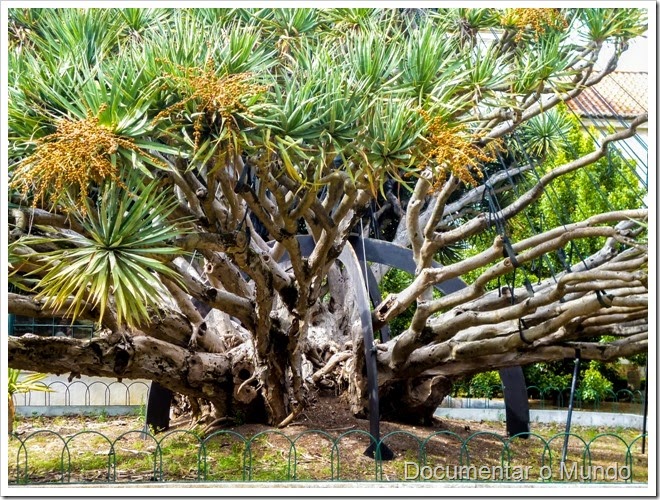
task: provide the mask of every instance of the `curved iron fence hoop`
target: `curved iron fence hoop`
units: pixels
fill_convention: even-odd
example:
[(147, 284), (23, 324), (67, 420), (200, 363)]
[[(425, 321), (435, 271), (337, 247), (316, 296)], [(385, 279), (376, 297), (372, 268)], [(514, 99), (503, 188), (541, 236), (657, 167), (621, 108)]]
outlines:
[(500, 435), (493, 432), (487, 431), (479, 431), (468, 436), (465, 440), (461, 448), (461, 456), (465, 451), (466, 461), (466, 465), (469, 466), (470, 464), (470, 459), (468, 447), (469, 442), (475, 438), (479, 436), (489, 435), (494, 437), (501, 442), (504, 447), (501, 456), (501, 465), (504, 466), (503, 459), (503, 454), (506, 448), (508, 450), (507, 440)]
[[(45, 406), (51, 406), (51, 394), (56, 391), (53, 390), (52, 387), (59, 384), (64, 386), (64, 406), (68, 406), (70, 397), (69, 389), (69, 385), (68, 385), (61, 381), (53, 381), (46, 386), (53, 392), (44, 392), (44, 400)], [(31, 404), (31, 397), (30, 402)]]
[(621, 442), (625, 447), (625, 464), (629, 469), (630, 473), (630, 477), (624, 480), (627, 482), (631, 481), (633, 473), (633, 463), (632, 456), (630, 451), (630, 447), (632, 443), (628, 444), (622, 437), (616, 434), (612, 433), (600, 433), (591, 439), (587, 445), (587, 449), (589, 450), (589, 455), (588, 466), (590, 471), (592, 467), (592, 456), (590, 446), (597, 440), (606, 437), (611, 437), (615, 438)]
[(554, 391), (557, 395), (557, 406), (562, 409), (563, 405), (563, 391), (567, 389), (561, 389), (557, 387), (553, 386), (549, 386), (541, 390), (542, 400), (546, 400), (546, 395), (550, 394)]
[[(546, 451), (551, 455), (550, 449), (547, 441), (541, 436), (535, 433), (531, 432), (522, 432), (509, 437), (507, 440), (507, 449), (508, 446), (514, 438), (520, 438), (524, 436), (537, 438), (541, 440), (543, 444), (543, 453), (541, 456), (541, 467), (545, 466), (544, 460)], [(512, 450), (508, 449), (507, 462), (509, 465), (511, 462), (511, 451)]]
[(541, 387), (539, 387), (535, 385), (531, 385), (533, 386), (528, 386), (526, 387), (528, 400), (532, 398), (530, 392), (536, 391), (537, 392), (540, 403), (542, 410), (545, 406), (545, 401), (541, 394), (543, 394), (540, 388)]
[[(423, 440), (421, 447), (423, 460), (422, 465), (426, 466), (426, 457), (427, 459), (426, 447), (429, 442), (432, 438), (437, 436), (444, 435), (457, 439), (461, 445), (461, 450), (465, 443), (465, 441), (458, 434), (451, 431), (444, 430), (442, 431), (438, 431), (433, 433)], [(459, 453), (459, 466), (463, 466), (463, 458), (462, 453)]]
[(193, 432), (189, 430), (183, 429), (177, 429), (165, 433), (161, 437), (157, 442), (161, 453), (161, 482), (163, 477), (162, 462), (163, 448), (161, 445), (163, 441), (171, 436), (179, 434), (184, 435), (190, 435), (194, 437), (197, 441), (200, 449), (197, 453), (198, 458), (197, 463), (197, 479), (199, 482), (201, 475), (201, 457), (203, 452), (204, 462), (206, 464), (206, 455), (203, 441), (198, 435)]
[[(283, 437), (289, 441), (289, 451), (287, 465), (287, 480), (290, 480), (291, 476), (291, 450), (293, 450), (294, 456), (294, 463), (296, 459), (296, 451), (295, 446), (291, 439), (287, 435), (280, 431), (274, 430), (265, 430), (254, 435), (246, 441), (246, 448), (244, 452), (244, 457), (249, 456), (249, 463), (247, 480), (252, 481), (252, 444), (254, 440), (263, 436), (271, 435), (275, 435)], [(244, 459), (244, 464), (246, 463), (246, 459)]]
[[(350, 435), (355, 434), (366, 436), (370, 439), (370, 444), (373, 444), (375, 448), (378, 446), (378, 442), (369, 432), (357, 429), (353, 429), (343, 433), (338, 436), (335, 440), (335, 446), (333, 449), (333, 455), (330, 460), (334, 460), (334, 454), (335, 448), (337, 451), (337, 480), (341, 480), (340, 473), (341, 475), (341, 465), (339, 449), (339, 442), (346, 437)], [(378, 474), (378, 460), (374, 460), (374, 480), (377, 480)]]
[(632, 404), (634, 404), (634, 399), (635, 397), (632, 391), (628, 389), (619, 389), (616, 393), (617, 401), (620, 402), (624, 399), (628, 399), (631, 403)]
[[(202, 448), (200, 448), (200, 458), (203, 449), (204, 453), (204, 480), (207, 480), (207, 453), (207, 445), (210, 440), (215, 437), (225, 435), (238, 439), (244, 446), (247, 450), (247, 440), (244, 436), (239, 433), (229, 430), (221, 429), (214, 432), (205, 438), (202, 442)], [(243, 463), (241, 468), (242, 474), (242, 481), (246, 481), (245, 470), (245, 456), (243, 456)]]
[(381, 438), (376, 447), (376, 451), (375, 456), (377, 461), (379, 465), (380, 477), (381, 482), (383, 479), (383, 462), (381, 452), (381, 447), (385, 445), (385, 440), (391, 436), (400, 435), (404, 435), (409, 437), (413, 439), (417, 444), (418, 448), (417, 452), (417, 456), (418, 464), (421, 464), (423, 460), (422, 457), (422, 440), (410, 432), (401, 430), (396, 430), (388, 433)]
[(20, 443), (17, 451), (16, 460), (16, 479), (17, 483), (20, 483), (20, 469), (21, 471), (20, 462), (20, 453), (21, 449), (23, 449), (25, 460), (25, 474), (27, 480), (27, 462), (28, 460), (27, 455), (27, 451), (23, 444), (23, 440), (19, 436), (14, 433), (9, 434), (9, 439), (13, 438)]
[[(21, 449), (23, 449), (25, 456), (25, 482), (27, 485), (28, 473), (28, 460), (29, 458), (27, 453), (26, 442), (33, 437), (39, 434), (45, 434), (57, 436), (63, 443), (66, 448), (66, 444), (64, 438), (57, 432), (45, 429), (41, 429), (31, 433), (22, 440), (18, 440), (21, 442), (17, 454), (17, 471), (20, 469), (18, 465), (18, 461), (20, 454)], [(64, 484), (64, 468), (63, 455), (60, 460), (60, 468), (61, 478), (60, 482)]]
[(95, 381), (87, 385), (86, 404), (91, 406), (91, 396), (90, 389), (97, 384), (102, 386), (105, 388), (104, 393), (104, 405), (109, 406), (110, 404), (110, 392), (109, 385), (104, 382), (100, 381)]
[[(114, 458), (114, 478), (116, 482), (116, 469), (117, 465), (116, 450), (116, 445), (119, 440), (130, 434), (138, 434), (150, 439), (156, 444), (156, 449), (154, 450), (153, 459), (152, 480), (157, 481), (162, 481), (162, 453), (158, 442), (154, 436), (150, 433), (142, 430), (133, 430), (120, 434), (113, 442), (111, 452)], [(159, 460), (157, 463), (157, 456)]]
[(632, 439), (632, 440), (629, 445), (629, 449), (632, 449), (633, 444), (634, 444), (638, 441), (644, 438), (644, 437), (648, 438), (648, 433), (641, 433), (641, 434)]
[(613, 390), (609, 389), (608, 389), (604, 391), (607, 396), (603, 397), (602, 400), (602, 401), (606, 401), (608, 396), (612, 398), (611, 401), (615, 403), (618, 403), (618, 399), (617, 395)]
[(111, 405), (112, 403), (112, 389), (111, 391), (112, 386), (116, 384), (119, 385), (123, 385), (124, 389), (124, 397), (125, 405), (129, 405), (130, 401), (130, 396), (128, 387), (124, 382), (114, 381), (109, 384), (108, 385), (108, 392), (107, 390), (108, 398), (108, 404)]
[[(319, 430), (307, 430), (299, 434), (292, 440), (291, 447), (295, 448), (295, 443), (301, 438), (308, 435), (319, 435), (327, 440), (331, 443), (333, 451), (336, 444), (334, 438), (330, 434), (325, 431)], [(296, 461), (294, 462), (292, 478), (295, 482), (297, 479), (297, 455), (296, 457)], [(332, 458), (333, 456), (331, 450), (331, 458), (330, 462), (331, 468), (331, 475), (330, 480), (333, 481), (334, 479), (334, 462)]]
[[(648, 434), (647, 433), (643, 433), (631, 440), (631, 441), (628, 446), (628, 450), (632, 450), (633, 445), (638, 441), (644, 438), (648, 438)], [(633, 468), (632, 451), (631, 454), (630, 475), (630, 483), (634, 482), (634, 473)]]
[[(24, 396), (24, 402), (25, 404), (28, 400), (31, 404), (32, 393), (35, 392), (41, 392), (39, 391), (28, 391), (22, 393)], [(42, 393), (44, 396), (44, 406), (46, 406), (46, 401), (50, 399), (50, 392), (48, 391), (43, 391)], [(50, 386), (45, 384), (43, 381), (37, 381), (34, 385), (40, 386), (46, 389), (50, 389)]]
[[(558, 438), (563, 439), (568, 435), (569, 439), (573, 436), (583, 443), (585, 450), (589, 457), (589, 460), (591, 460), (591, 455), (589, 454), (588, 447), (586, 442), (583, 438), (576, 434), (572, 433), (567, 433), (557, 433), (547, 440), (547, 448), (549, 455), (550, 466), (552, 469), (552, 450), (550, 449), (550, 445), (554, 440)], [(583, 462), (582, 466), (584, 467), (586, 465), (585, 452), (583, 452)]]
[[(150, 386), (144, 382), (140, 381), (134, 381), (129, 384), (128, 383), (128, 388), (129, 392), (134, 385), (143, 385), (146, 391), (145, 396), (146, 400), (145, 398), (142, 403), (143, 405), (145, 401), (148, 401)], [(130, 404), (130, 394), (129, 396), (129, 400), (128, 404)]]
[[(77, 433), (73, 435), (66, 439), (65, 444), (66, 449), (68, 456), (68, 465), (67, 482), (71, 483), (70, 479), (71, 473), (71, 456), (70, 451), (68, 447), (69, 443), (76, 438), (81, 435), (89, 435), (87, 434), (97, 435), (104, 439), (108, 443), (109, 447), (108, 457), (107, 462), (107, 482), (110, 482), (110, 477), (113, 464), (112, 460), (114, 456), (112, 452), (113, 448), (112, 445), (112, 441), (105, 435), (97, 431), (89, 430), (85, 430)], [(65, 449), (63, 449), (62, 454), (62, 461), (64, 458), (64, 453)]]

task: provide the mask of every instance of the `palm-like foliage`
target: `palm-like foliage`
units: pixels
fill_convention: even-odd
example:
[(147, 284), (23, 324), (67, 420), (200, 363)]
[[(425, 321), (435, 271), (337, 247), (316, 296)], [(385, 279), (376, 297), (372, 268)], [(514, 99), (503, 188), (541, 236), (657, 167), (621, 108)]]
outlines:
[(566, 147), (568, 133), (571, 131), (571, 122), (561, 110), (554, 108), (547, 112), (537, 116), (527, 121), (521, 129), (521, 147), (525, 149), (529, 155), (539, 158), (544, 158), (548, 155), (554, 154)]
[(442, 75), (454, 74), (460, 63), (460, 59), (456, 59), (457, 47), (457, 40), (432, 26), (428, 25), (411, 33), (406, 44), (402, 75), (402, 83), (412, 88), (415, 96), (419, 98), (422, 102), (437, 84)]
[(123, 28), (119, 18), (112, 10), (78, 9), (73, 9), (42, 9), (38, 25), (38, 30), (34, 39), (34, 44), (40, 53), (52, 55), (67, 63), (77, 65), (83, 62), (93, 67), (110, 55), (115, 50)]
[(595, 9), (586, 9), (578, 11), (578, 16), (583, 25), (582, 35), (589, 40), (600, 43), (612, 38), (624, 40), (628, 40), (634, 37), (641, 35), (646, 29), (645, 23), (647, 19), (643, 10), (628, 8), (597, 8)]
[(9, 434), (13, 433), (13, 423), (15, 416), (15, 407), (13, 397), (16, 394), (31, 392), (52, 392), (52, 390), (41, 381), (48, 375), (40, 373), (33, 373), (25, 375), (21, 379), (21, 370), (12, 368), (8, 368), (8, 384), (7, 388), (8, 398), (8, 424)]
[(128, 187), (116, 182), (104, 187), (96, 208), (87, 202), (85, 212), (75, 214), (87, 234), (74, 236), (60, 240), (63, 247), (42, 255), (43, 270), (48, 271), (35, 287), (48, 304), (60, 309), (70, 302), (65, 314), (75, 319), (86, 305), (98, 308), (98, 316), (101, 321), (112, 296), (118, 322), (136, 325), (149, 319), (148, 307), (157, 309), (159, 298), (163, 291), (158, 275), (178, 281), (178, 276), (162, 262), (182, 253), (172, 244), (172, 240), (182, 232), (167, 220), (176, 205), (164, 192), (158, 193), (158, 184), (154, 181), (140, 189), (137, 177), (133, 175), (126, 180)]
[(389, 40), (385, 44), (381, 34), (370, 32), (362, 32), (356, 34), (346, 41), (345, 56), (349, 62), (351, 70), (357, 80), (366, 82), (368, 90), (374, 93), (380, 92), (382, 88), (389, 88), (397, 75), (402, 55), (399, 49), (401, 41), (395, 39)]
[[(175, 234), (171, 183), (139, 185), (129, 173), (139, 171), (147, 178), (192, 178), (199, 193), (207, 186), (211, 162), (231, 168), (241, 152), (261, 163), (264, 171), (303, 189), (320, 190), (336, 168), (347, 174), (351, 187), (368, 188), (374, 194), (392, 178), (407, 186), (404, 177), (430, 172), (437, 187), (453, 169), (444, 164), (462, 157), (463, 179), (469, 181), (483, 159), (478, 140), (490, 129), (476, 117), (519, 106), (529, 97), (554, 95), (574, 74), (578, 51), (562, 28), (564, 19), (576, 18), (582, 33), (592, 41), (626, 40), (643, 29), (639, 12), (627, 9), (586, 9), (577, 13), (553, 11), (535, 24), (526, 9), (387, 10), (373, 9), (15, 9), (9, 10), (12, 46), (9, 56), (9, 147), (11, 185), (22, 187), (28, 203), (60, 213), (68, 208), (65, 200), (79, 196), (77, 214), (85, 234), (60, 239), (63, 249), (42, 254), (40, 294), (58, 308), (71, 301), (70, 313), (77, 316), (85, 304), (98, 307), (103, 316), (107, 302), (114, 302), (119, 320), (135, 324), (147, 319), (147, 306), (156, 304), (162, 292), (157, 275), (175, 278), (161, 260), (177, 253), (170, 243)], [(552, 153), (558, 117), (544, 113), (525, 126), (525, 138), (532, 154)], [(91, 140), (92, 134), (66, 134), (66, 126), (90, 125), (105, 142)], [(179, 189), (179, 210), (199, 217), (198, 200), (186, 200)], [(479, 39), (479, 31), (494, 29), (503, 42), (486, 47)], [(66, 177), (70, 165), (75, 163), (81, 183)], [(85, 143), (85, 155), (67, 145)], [(46, 207), (43, 186), (54, 195)], [(38, 238), (19, 243), (39, 248)], [(117, 179), (125, 179), (130, 189), (123, 192)], [(62, 176), (49, 178), (60, 167)]]
[(52, 390), (45, 385), (42, 381), (48, 375), (40, 373), (31, 373), (21, 377), (21, 370), (10, 368), (8, 368), (8, 394), (9, 398), (16, 394), (31, 392), (51, 392)]

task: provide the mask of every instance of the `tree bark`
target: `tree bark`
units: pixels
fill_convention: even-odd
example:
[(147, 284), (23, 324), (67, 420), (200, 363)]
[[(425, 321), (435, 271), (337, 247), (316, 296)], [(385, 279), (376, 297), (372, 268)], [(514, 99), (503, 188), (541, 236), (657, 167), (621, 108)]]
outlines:
[(263, 404), (256, 398), (244, 398), (245, 386), (239, 399), (233, 396), (238, 389), (238, 382), (244, 382), (242, 371), (249, 356), (248, 350), (241, 346), (225, 353), (209, 353), (193, 352), (156, 339), (143, 336), (132, 337), (112, 333), (106, 336), (89, 340), (83, 340), (60, 337), (45, 338), (30, 334), (8, 338), (8, 355), (12, 366), (20, 369), (33, 370), (37, 368), (42, 371), (59, 374), (84, 375), (117, 378), (143, 378), (156, 381), (173, 391), (193, 397), (209, 400), (222, 414), (232, 415), (238, 412), (253, 415), (258, 420), (264, 420)]

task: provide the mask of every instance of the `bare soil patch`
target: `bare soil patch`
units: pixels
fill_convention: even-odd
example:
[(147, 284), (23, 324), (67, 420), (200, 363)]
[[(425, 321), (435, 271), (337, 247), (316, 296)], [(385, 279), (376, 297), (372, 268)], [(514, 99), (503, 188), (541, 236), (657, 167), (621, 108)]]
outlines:
[[(198, 430), (180, 429), (145, 437), (143, 417), (36, 417), (20, 419), (15, 428), (18, 439), (11, 438), (7, 457), (10, 483), (72, 482), (215, 481), (264, 481), (317, 480), (400, 481), (406, 479), (406, 462), (448, 471), (454, 466), (527, 467), (527, 475), (522, 480), (539, 481), (543, 466), (551, 466), (553, 480), (561, 480), (559, 462), (564, 442), (563, 426), (533, 424), (529, 439), (507, 439), (505, 422), (467, 421), (437, 418), (431, 426), (416, 426), (381, 421), (381, 437), (394, 454), (394, 460), (382, 461), (382, 466), (363, 454), (369, 445), (369, 421), (355, 418), (341, 399), (322, 397), (289, 426), (281, 430), (258, 424), (235, 425), (215, 433), (200, 446), (203, 437)], [(570, 436), (566, 465), (577, 464), (578, 471), (583, 467), (632, 466), (630, 481), (647, 482), (647, 456), (641, 452), (640, 432), (632, 429), (582, 428), (574, 427)], [(625, 482), (626, 477), (599, 477), (597, 468), (592, 480)], [(503, 476), (491, 480), (521, 479)], [(68, 453), (63, 453), (66, 440)]]

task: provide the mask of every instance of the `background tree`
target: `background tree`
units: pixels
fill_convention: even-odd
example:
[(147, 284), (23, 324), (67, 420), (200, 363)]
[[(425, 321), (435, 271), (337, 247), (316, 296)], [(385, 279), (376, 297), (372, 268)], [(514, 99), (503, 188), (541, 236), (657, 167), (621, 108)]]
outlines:
[[(648, 211), (637, 204), (595, 214), (515, 240), (491, 234), (489, 247), (473, 255), (459, 255), (472, 239), (488, 232), (494, 221), (508, 221), (534, 208), (547, 188), (605, 157), (612, 142), (634, 135), (647, 116), (636, 117), (626, 130), (608, 135), (596, 150), (564, 157), (514, 192), (508, 179), (532, 170), (528, 159), (513, 166), (495, 160), (510, 153), (518, 131), (533, 135), (532, 123), (612, 72), (629, 39), (645, 31), (643, 11), (632, 9), (179, 9), (11, 9), (9, 23), (10, 282), (22, 292), (9, 294), (10, 314), (90, 319), (99, 323), (100, 335), (88, 341), (67, 338), (9, 337), (9, 366), (48, 372), (151, 379), (179, 393), (211, 402), (216, 416), (241, 414), (282, 426), (294, 419), (320, 388), (343, 390), (356, 414), (367, 413), (365, 356), (352, 278), (337, 260), (352, 233), (371, 234), (411, 248), (416, 266), (415, 276), (371, 312), (375, 331), (409, 311), (412, 320), (397, 337), (377, 345), (378, 382), (385, 413), (404, 404), (410, 415), (429, 416), (457, 377), (501, 367), (564, 358), (580, 348), (585, 359), (606, 360), (646, 351), (647, 257), (645, 242), (637, 240)], [(599, 241), (600, 248), (567, 271), (505, 297), (493, 284), (539, 259), (575, 242)], [(465, 290), (442, 296), (433, 293), (432, 285), (482, 269)], [(493, 210), (482, 202), (488, 192), (510, 193), (510, 201)], [(604, 42), (614, 43), (615, 53), (602, 70), (594, 66)], [(605, 343), (593, 341), (592, 331), (607, 323), (616, 339)], [(315, 243), (309, 256), (301, 249), (299, 234), (310, 235)], [(448, 265), (431, 268), (434, 257)], [(385, 269), (373, 266), (379, 278)]]

